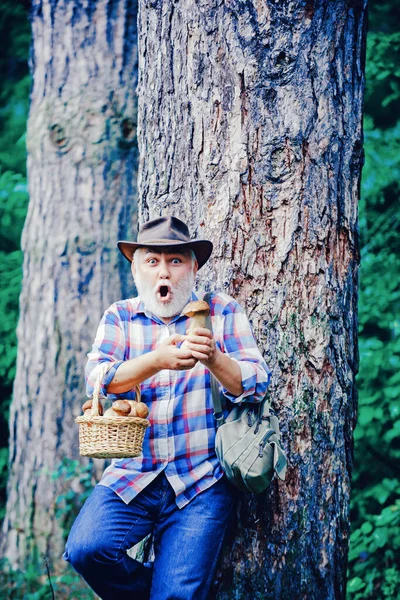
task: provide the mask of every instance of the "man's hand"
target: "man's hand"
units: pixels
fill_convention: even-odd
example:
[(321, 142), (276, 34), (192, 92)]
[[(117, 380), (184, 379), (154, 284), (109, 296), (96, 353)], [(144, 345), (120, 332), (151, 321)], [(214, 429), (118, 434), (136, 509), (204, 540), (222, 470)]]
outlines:
[(195, 328), (194, 334), (186, 336), (185, 346), (191, 353), (193, 357), (199, 360), (204, 366), (208, 368), (217, 380), (232, 394), (238, 398), (243, 392), (242, 375), (238, 362), (232, 359), (217, 348), (214, 337), (211, 331), (205, 328)]
[(159, 344), (159, 345), (155, 351), (157, 363), (159, 369), (182, 370), (188, 370), (194, 367), (198, 360), (186, 343), (184, 347), (177, 348), (177, 344), (185, 341), (188, 337), (178, 334), (174, 334)]
[(196, 328), (193, 334), (186, 337), (185, 347), (190, 351), (192, 356), (200, 361), (205, 366), (209, 368), (216, 361), (218, 350), (217, 350), (214, 337), (211, 331), (205, 328)]

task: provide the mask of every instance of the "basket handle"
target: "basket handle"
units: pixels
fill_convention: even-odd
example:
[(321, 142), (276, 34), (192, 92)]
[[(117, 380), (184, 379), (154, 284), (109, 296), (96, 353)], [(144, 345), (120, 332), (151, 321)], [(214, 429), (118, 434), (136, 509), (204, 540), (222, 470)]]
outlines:
[(97, 378), (94, 386), (93, 395), (91, 414), (92, 417), (99, 416), (99, 398), (102, 382), (104, 377), (109, 370), (113, 366), (113, 362), (108, 361), (102, 363), (98, 369)]
[(135, 399), (137, 403), (141, 401), (141, 389), (140, 384), (137, 384), (135, 387), (136, 397)]
[[(106, 374), (115, 363), (108, 361), (101, 364), (98, 372), (96, 381), (93, 392), (93, 397), (91, 413), (91, 417), (99, 416), (99, 397), (102, 383), (103, 379)], [(135, 387), (136, 396), (135, 400), (140, 403), (141, 397), (141, 388), (139, 383)]]

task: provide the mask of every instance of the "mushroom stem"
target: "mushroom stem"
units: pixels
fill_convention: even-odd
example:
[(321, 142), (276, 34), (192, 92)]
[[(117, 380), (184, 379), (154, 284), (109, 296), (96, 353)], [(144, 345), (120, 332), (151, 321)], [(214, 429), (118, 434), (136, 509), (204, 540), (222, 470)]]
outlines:
[(197, 328), (204, 328), (205, 326), (206, 320), (206, 316), (202, 313), (198, 313), (191, 317), (190, 326), (188, 333), (190, 335), (194, 335), (194, 330)]
[(206, 318), (210, 313), (210, 308), (208, 304), (202, 300), (189, 302), (183, 309), (182, 314), (190, 318), (190, 326), (188, 330), (188, 335), (193, 334), (196, 328), (201, 328), (205, 327), (206, 322)]

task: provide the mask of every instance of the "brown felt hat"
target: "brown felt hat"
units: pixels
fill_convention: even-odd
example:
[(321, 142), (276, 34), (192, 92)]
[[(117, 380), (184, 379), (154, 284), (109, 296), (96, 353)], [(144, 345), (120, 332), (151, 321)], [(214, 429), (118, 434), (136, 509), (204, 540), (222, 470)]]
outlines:
[(140, 228), (137, 239), (137, 242), (121, 241), (117, 243), (119, 249), (126, 259), (131, 263), (134, 252), (139, 248), (152, 248), (161, 249), (166, 247), (181, 248), (188, 248), (193, 250), (198, 262), (198, 268), (200, 268), (206, 263), (210, 256), (213, 248), (212, 241), (206, 240), (190, 239), (189, 231), (187, 225), (179, 219), (173, 216), (171, 217), (161, 217), (147, 222)]

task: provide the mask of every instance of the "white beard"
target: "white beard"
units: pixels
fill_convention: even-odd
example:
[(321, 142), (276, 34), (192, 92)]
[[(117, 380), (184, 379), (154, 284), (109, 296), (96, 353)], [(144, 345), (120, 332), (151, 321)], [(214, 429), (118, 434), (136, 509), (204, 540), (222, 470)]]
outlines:
[(193, 290), (195, 279), (195, 275), (193, 271), (186, 277), (178, 282), (174, 287), (168, 282), (166, 282), (171, 291), (172, 297), (170, 301), (166, 302), (160, 302), (157, 298), (156, 294), (158, 285), (153, 288), (137, 269), (135, 269), (134, 277), (135, 283), (138, 293), (146, 308), (157, 317), (164, 318), (171, 318), (179, 314), (189, 301)]

